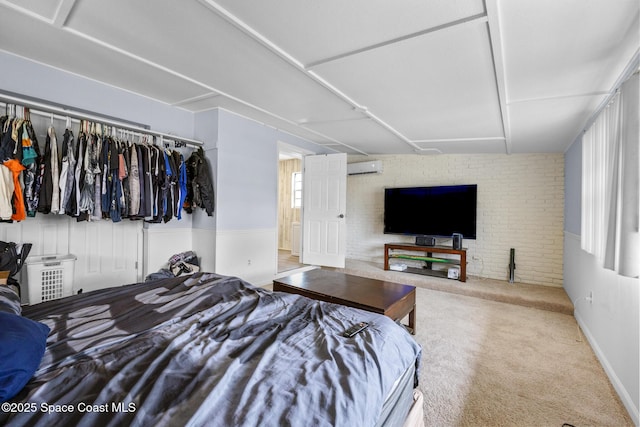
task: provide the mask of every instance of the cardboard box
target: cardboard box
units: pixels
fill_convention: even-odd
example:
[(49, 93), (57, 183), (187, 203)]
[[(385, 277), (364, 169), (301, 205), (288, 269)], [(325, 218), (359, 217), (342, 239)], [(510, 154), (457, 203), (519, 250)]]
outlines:
[(10, 272), (8, 271), (0, 271), (0, 285), (6, 285), (9, 277)]

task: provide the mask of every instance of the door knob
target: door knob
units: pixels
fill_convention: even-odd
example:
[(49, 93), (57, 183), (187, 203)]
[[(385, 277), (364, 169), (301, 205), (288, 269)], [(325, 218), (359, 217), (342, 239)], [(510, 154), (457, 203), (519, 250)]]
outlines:
[(338, 218), (344, 218), (344, 214), (340, 214), (339, 213)]

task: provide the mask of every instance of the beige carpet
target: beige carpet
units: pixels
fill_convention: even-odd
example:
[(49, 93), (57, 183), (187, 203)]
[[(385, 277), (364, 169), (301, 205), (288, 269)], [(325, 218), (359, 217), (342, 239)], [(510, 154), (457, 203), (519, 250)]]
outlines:
[(382, 264), (378, 264), (348, 259), (346, 263), (346, 267), (340, 271), (350, 274), (407, 284), (423, 288), (437, 290), (480, 298), (537, 308), (573, 315), (573, 305), (563, 288), (517, 283), (468, 276), (466, 282), (408, 273), (392, 271), (385, 271)]
[(562, 426), (564, 422), (576, 426), (634, 426), (573, 317), (571, 303), (562, 289), (530, 285), (516, 285), (506, 282), (472, 279), (465, 283), (398, 272), (385, 272), (381, 266), (350, 260), (344, 272), (417, 285), (417, 340), (423, 348), (420, 388), (424, 395), (425, 426)]

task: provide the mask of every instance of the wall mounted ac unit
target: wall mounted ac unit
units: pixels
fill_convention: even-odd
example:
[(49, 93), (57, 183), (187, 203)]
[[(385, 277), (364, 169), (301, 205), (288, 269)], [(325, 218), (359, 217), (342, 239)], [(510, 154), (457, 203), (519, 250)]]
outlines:
[(381, 173), (383, 170), (383, 165), (381, 160), (375, 160), (377, 161), (360, 162), (347, 164), (347, 171), (348, 175), (354, 175), (376, 173)]

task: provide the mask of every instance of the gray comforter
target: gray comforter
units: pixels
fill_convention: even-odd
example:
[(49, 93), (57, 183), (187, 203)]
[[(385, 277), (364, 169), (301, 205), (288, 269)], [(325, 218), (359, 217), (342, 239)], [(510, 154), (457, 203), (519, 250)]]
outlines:
[[(420, 348), (406, 331), (387, 317), (351, 308), (257, 288), (239, 279), (211, 274), (197, 275), (107, 289), (24, 308), (23, 315), (47, 324), (51, 329), (44, 358), (35, 376), (12, 402), (21, 402), (23, 410), (12, 413), (0, 412), (0, 424), (19, 425), (114, 425), (303, 426), (374, 426), (385, 398), (407, 367), (419, 360)], [(348, 326), (362, 320), (372, 325), (352, 339), (340, 335)]]

